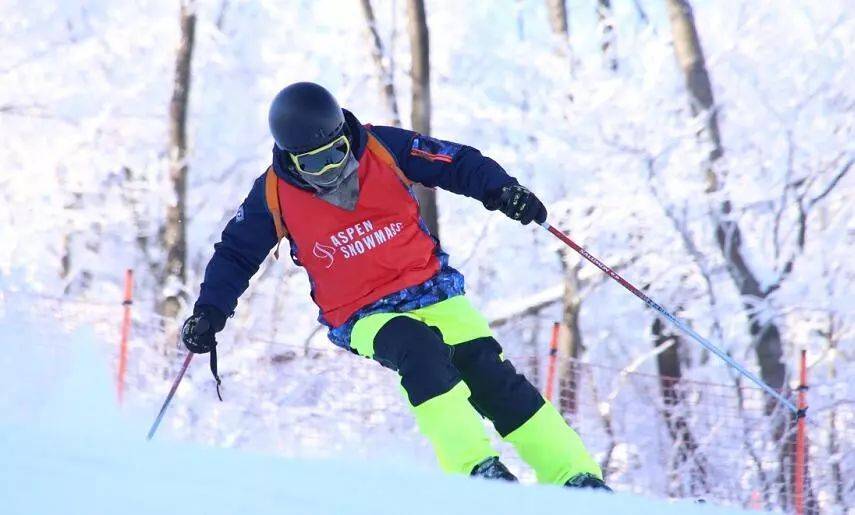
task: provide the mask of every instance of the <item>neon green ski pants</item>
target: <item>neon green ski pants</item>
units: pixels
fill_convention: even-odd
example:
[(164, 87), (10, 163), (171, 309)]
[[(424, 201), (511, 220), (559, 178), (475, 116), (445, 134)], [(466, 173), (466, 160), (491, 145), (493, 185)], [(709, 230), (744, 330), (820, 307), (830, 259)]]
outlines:
[(557, 411), (501, 354), (501, 348), (493, 337), (486, 320), (463, 296), (456, 296), (427, 307), (404, 313), (377, 313), (359, 320), (351, 332), (351, 345), (360, 355), (373, 358), (385, 366), (397, 370), (419, 428), (432, 444), (442, 470), (454, 473), (469, 474), (478, 463), (489, 457), (498, 455), (491, 445), (480, 414), (491, 420), (499, 435), (513, 445), (522, 459), (532, 467), (540, 483), (562, 484), (577, 474), (589, 473), (602, 478), (600, 468), (586, 450), (580, 438)]

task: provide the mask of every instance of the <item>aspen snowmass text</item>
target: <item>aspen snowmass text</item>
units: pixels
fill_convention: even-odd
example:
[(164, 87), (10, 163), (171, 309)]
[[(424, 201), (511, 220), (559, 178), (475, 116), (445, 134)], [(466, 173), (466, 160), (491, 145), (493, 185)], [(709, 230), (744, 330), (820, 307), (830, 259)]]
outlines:
[(330, 241), (336, 248), (340, 250), (345, 259), (365, 253), (367, 251), (385, 243), (399, 234), (403, 228), (403, 224), (399, 222), (392, 222), (375, 230), (374, 224), (370, 220), (366, 220), (349, 227), (330, 236)]

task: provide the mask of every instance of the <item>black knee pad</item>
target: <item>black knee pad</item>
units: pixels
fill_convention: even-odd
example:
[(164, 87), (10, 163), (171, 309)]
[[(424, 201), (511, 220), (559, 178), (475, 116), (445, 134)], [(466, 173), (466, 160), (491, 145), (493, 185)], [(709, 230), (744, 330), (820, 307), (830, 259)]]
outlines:
[(394, 317), (381, 327), (374, 339), (374, 358), (384, 366), (397, 371), (401, 377), (401, 383), (408, 395), (411, 404), (415, 406), (448, 391), (462, 379), (451, 360), (451, 348), (444, 343), (438, 333), (424, 323), (406, 316)]
[(493, 337), (485, 337), (454, 346), (453, 363), (472, 392), (471, 400), (476, 409), (492, 421), (498, 433), (503, 437), (511, 433), (531, 417), (545, 402), (536, 388), (521, 374), (517, 372), (511, 362), (500, 359), (501, 347)]

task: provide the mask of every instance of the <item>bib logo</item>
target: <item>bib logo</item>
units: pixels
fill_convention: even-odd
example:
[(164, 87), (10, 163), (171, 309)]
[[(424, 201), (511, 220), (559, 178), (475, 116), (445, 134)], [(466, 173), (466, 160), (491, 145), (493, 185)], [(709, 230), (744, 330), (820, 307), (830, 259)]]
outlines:
[(332, 268), (336, 251), (340, 250), (345, 260), (364, 254), (386, 243), (400, 234), (403, 228), (403, 224), (399, 222), (392, 222), (378, 228), (374, 226), (373, 222), (367, 220), (330, 235), (330, 245), (323, 244), (316, 242), (313, 249), (313, 254), (316, 258), (328, 261), (325, 268)]
[(331, 268), (334, 262), (334, 256), (336, 249), (333, 247), (316, 242), (313, 249), (313, 255), (319, 259), (328, 260), (326, 267), (327, 269)]

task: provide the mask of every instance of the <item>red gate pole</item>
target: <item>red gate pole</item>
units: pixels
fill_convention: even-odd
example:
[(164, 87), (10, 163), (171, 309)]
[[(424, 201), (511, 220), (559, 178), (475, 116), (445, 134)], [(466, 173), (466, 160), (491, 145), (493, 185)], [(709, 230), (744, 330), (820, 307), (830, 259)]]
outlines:
[(800, 383), (798, 389), (798, 405), (799, 411), (802, 415), (797, 420), (796, 447), (794, 482), (794, 489), (795, 507), (797, 515), (804, 515), (805, 511), (805, 490), (806, 468), (806, 427), (804, 413), (807, 408), (806, 399), (807, 382), (806, 359), (806, 350), (801, 350), (800, 377)]
[(124, 385), (127, 360), (127, 348), (130, 329), (133, 285), (133, 269), (127, 269), (125, 275), (125, 284), (123, 306), (123, 316), (121, 328), (121, 334), (117, 382), (117, 395), (120, 406), (123, 401)]
[(558, 339), (560, 326), (560, 322), (555, 322), (552, 329), (549, 351), (548, 369), (547, 374), (546, 381), (545, 396), (548, 401), (552, 402), (553, 386), (555, 379), (556, 362), (558, 350)]

